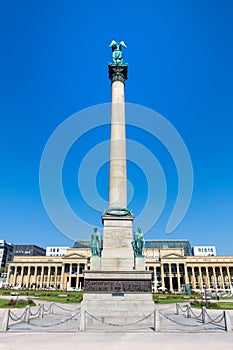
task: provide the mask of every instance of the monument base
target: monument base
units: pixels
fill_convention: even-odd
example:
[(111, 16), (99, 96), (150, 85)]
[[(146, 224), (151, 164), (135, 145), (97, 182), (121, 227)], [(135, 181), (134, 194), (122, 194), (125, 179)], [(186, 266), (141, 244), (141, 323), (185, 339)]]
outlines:
[(82, 306), (89, 316), (86, 321), (91, 324), (96, 318), (102, 322), (114, 322), (120, 324), (130, 322), (135, 322), (147, 316), (154, 311), (154, 304), (152, 297), (151, 272), (147, 271), (119, 271), (115, 272), (105, 271), (84, 271), (84, 292)]
[(104, 233), (103, 248), (101, 256), (101, 270), (106, 271), (128, 271), (133, 270), (134, 264), (134, 255), (132, 247), (132, 241), (133, 223), (134, 217), (130, 215), (121, 217), (117, 216), (109, 215), (103, 215), (102, 219), (104, 226)]
[(145, 268), (145, 256), (138, 256), (140, 257), (135, 257), (135, 270), (144, 270)]
[(98, 272), (101, 268), (101, 258), (98, 256), (92, 256), (90, 260), (90, 269), (93, 270), (98, 270)]

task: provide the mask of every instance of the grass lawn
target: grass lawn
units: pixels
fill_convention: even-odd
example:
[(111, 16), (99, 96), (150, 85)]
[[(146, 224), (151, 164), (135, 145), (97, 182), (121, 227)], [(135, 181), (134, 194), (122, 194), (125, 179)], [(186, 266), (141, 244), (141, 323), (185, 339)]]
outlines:
[(229, 310), (233, 310), (233, 302), (217, 302), (216, 305), (215, 309), (216, 307), (216, 309)]
[(21, 290), (20, 291), (14, 290), (7, 290), (1, 289), (0, 291), (0, 295), (4, 296), (4, 295), (8, 296), (19, 293), (20, 298), (21, 297), (25, 296), (26, 297), (35, 298), (40, 300), (44, 300), (53, 302), (72, 303), (79, 303), (81, 302), (83, 297), (83, 293), (81, 292), (71, 292), (53, 291), (49, 291)]
[(176, 294), (178, 295), (170, 294), (153, 294), (153, 299), (156, 303), (165, 304), (175, 303), (188, 302), (196, 297), (198, 299), (202, 298), (198, 295), (190, 295)]
[[(210, 303), (209, 302), (208, 307), (207, 309), (220, 310), (233, 310), (233, 302), (223, 302), (219, 301), (221, 302)], [(196, 304), (192, 304), (191, 307), (194, 308), (201, 308), (201, 305)], [(202, 305), (205, 306), (205, 305), (206, 304)]]
[(23, 308), (27, 306), (28, 305), (33, 306), (37, 305), (31, 299), (27, 300), (18, 300), (18, 301), (10, 299), (0, 299), (0, 308)]

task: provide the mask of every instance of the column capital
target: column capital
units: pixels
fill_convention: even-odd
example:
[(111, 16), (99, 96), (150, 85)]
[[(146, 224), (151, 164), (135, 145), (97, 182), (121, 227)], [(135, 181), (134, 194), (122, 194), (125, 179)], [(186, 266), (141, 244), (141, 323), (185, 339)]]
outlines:
[(126, 64), (118, 64), (120, 65), (114, 64), (108, 64), (109, 79), (110, 79), (112, 83), (116, 81), (120, 81), (124, 83), (128, 76), (128, 65)]

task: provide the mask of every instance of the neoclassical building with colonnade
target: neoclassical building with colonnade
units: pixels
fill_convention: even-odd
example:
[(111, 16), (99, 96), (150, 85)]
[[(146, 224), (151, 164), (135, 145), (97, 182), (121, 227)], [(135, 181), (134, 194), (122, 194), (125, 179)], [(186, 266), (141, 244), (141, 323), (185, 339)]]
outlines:
[[(146, 241), (146, 245), (144, 252), (146, 259), (146, 270), (151, 270), (153, 278), (153, 291), (166, 290), (173, 292), (183, 292), (189, 290), (203, 290), (203, 288), (218, 291), (226, 291), (232, 290), (233, 278), (233, 256), (195, 256), (191, 255), (191, 248), (188, 241), (170, 241), (174, 244), (152, 244), (160, 241)], [(15, 256), (13, 261), (8, 263), (6, 281), (8, 286), (21, 288), (44, 289), (50, 288), (55, 289), (66, 290), (70, 288), (83, 289), (84, 277), (83, 272), (90, 269), (90, 263), (91, 251), (90, 247), (76, 244), (74, 248), (66, 249), (66, 256)]]

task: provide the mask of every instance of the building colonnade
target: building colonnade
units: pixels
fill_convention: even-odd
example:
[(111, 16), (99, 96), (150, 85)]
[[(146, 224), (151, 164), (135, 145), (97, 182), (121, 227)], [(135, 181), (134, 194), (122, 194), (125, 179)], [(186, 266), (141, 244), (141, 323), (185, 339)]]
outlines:
[(78, 289), (83, 287), (83, 271), (87, 268), (86, 263), (83, 262), (79, 263), (51, 264), (48, 265), (44, 264), (27, 264), (29, 263), (18, 264), (10, 263), (8, 268), (7, 275), (7, 281), (9, 286), (17, 286), (20, 288), (24, 288), (43, 289), (50, 288), (59, 289), (63, 290), (69, 287), (77, 288)]
[(147, 269), (153, 271), (153, 288), (156, 292), (158, 289), (165, 290), (181, 292), (185, 289), (191, 289), (195, 290), (198, 289), (203, 290), (204, 288), (209, 289), (231, 289), (233, 282), (233, 265), (206, 266), (196, 265), (189, 266), (188, 264), (184, 263), (164, 263), (160, 265), (156, 264), (154, 267), (151, 263), (147, 265)]
[[(153, 281), (152, 280), (153, 291), (164, 290), (168, 290), (172, 292), (183, 292), (191, 289), (196, 290), (210, 289), (223, 290), (232, 289), (233, 281), (233, 257), (229, 256), (213, 256), (209, 257), (193, 256), (184, 256), (184, 248), (168, 248), (170, 249), (145, 248), (145, 253), (146, 269), (152, 271)], [(70, 287), (79, 289), (83, 287), (84, 282), (83, 271), (90, 269), (90, 262), (91, 252), (89, 248), (70, 248), (65, 256), (58, 257), (52, 256), (27, 256), (15, 257), (13, 261), (8, 263), (7, 278), (7, 282), (9, 286), (39, 289), (52, 288), (64, 290)]]

